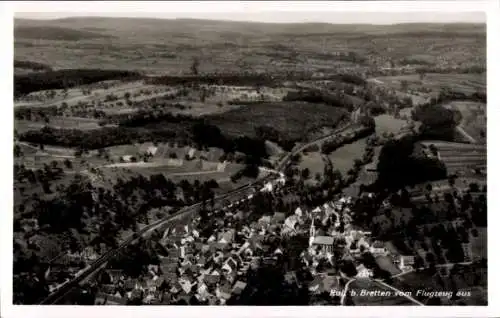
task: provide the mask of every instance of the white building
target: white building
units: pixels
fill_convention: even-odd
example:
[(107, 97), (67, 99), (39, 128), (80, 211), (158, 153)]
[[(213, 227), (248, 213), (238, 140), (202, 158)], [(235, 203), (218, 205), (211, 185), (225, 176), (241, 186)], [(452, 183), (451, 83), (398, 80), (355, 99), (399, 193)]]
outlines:
[(357, 273), (356, 277), (361, 278), (369, 278), (373, 276), (373, 274), (372, 270), (368, 269), (362, 264), (361, 264), (356, 267), (357, 271)]
[(297, 207), (296, 211), (295, 209), (295, 215), (299, 216), (300, 217), (304, 216), (303, 215), (303, 212), (301, 208), (300, 207)]
[(399, 268), (404, 271), (404, 270), (408, 270), (412, 269), (415, 262), (414, 256), (410, 256), (401, 255), (400, 257), (400, 261)]

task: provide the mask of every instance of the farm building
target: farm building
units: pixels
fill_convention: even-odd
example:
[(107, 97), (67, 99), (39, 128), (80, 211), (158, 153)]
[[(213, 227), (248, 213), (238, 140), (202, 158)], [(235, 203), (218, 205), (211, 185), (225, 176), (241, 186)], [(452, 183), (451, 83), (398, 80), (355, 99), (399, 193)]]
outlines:
[(120, 158), (125, 162), (132, 162), (132, 158), (135, 158), (131, 155), (125, 155)]
[(377, 164), (373, 163), (372, 163), (365, 165), (365, 170), (368, 172), (377, 172)]
[(153, 156), (155, 155), (158, 149), (157, 147), (153, 146), (149, 147), (148, 146), (147, 153), (148, 153)]
[(188, 158), (190, 159), (194, 158), (196, 151), (196, 149), (192, 148), (190, 148), (188, 152)]

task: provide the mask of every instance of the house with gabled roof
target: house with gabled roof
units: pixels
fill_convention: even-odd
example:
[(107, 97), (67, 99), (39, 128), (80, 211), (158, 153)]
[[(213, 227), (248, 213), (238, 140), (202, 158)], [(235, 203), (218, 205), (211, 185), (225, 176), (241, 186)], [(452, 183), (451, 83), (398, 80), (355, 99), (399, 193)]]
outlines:
[(224, 284), (219, 285), (216, 290), (216, 296), (220, 299), (226, 300), (226, 301), (231, 298), (232, 289), (230, 284), (226, 283), (222, 283)]
[(270, 225), (271, 221), (271, 216), (269, 215), (265, 215), (261, 217), (258, 221), (259, 225), (263, 226), (267, 226)]
[(294, 213), (296, 216), (300, 217), (304, 216), (304, 213), (300, 207), (297, 207)]
[(244, 291), (247, 285), (246, 283), (241, 281), (237, 281), (234, 285), (232, 289), (232, 294), (239, 295)]
[(196, 286), (196, 282), (193, 282), (186, 277), (182, 277), (180, 278), (179, 279), (179, 284), (180, 284), (182, 289), (186, 294), (190, 294), (192, 289), (195, 284)]
[(127, 302), (127, 298), (123, 297), (119, 297), (115, 295), (110, 295), (98, 292), (96, 295), (96, 304), (99, 303), (99, 304), (108, 305), (126, 305)]
[(182, 286), (179, 281), (180, 280), (177, 280), (173, 282), (169, 291), (172, 294), (177, 295), (183, 290)]
[(375, 255), (382, 255), (387, 254), (387, 251), (382, 241), (376, 241), (371, 245), (370, 250), (370, 252)]
[(368, 278), (373, 276), (373, 274), (372, 270), (368, 269), (362, 264), (361, 264), (356, 267), (357, 272), (356, 277), (363, 278)]
[(231, 273), (236, 271), (238, 267), (238, 264), (236, 260), (235, 260), (231, 257), (230, 257), (223, 263), (222, 270), (225, 271), (227, 273)]
[(276, 224), (281, 223), (285, 221), (286, 217), (285, 213), (279, 212), (275, 212), (273, 216), (272, 217), (271, 222), (272, 224)]
[(220, 282), (221, 276), (219, 275), (208, 274), (203, 276), (203, 282), (208, 286), (214, 286)]
[(99, 287), (100, 291), (106, 294), (110, 295), (114, 294), (116, 290), (116, 286), (113, 284), (101, 284)]
[(235, 234), (235, 231), (233, 230), (229, 230), (219, 234), (218, 238), (218, 242), (224, 244), (230, 244), (233, 242)]
[(198, 300), (203, 301), (205, 301), (210, 295), (208, 288), (208, 286), (203, 282), (197, 284), (196, 296), (197, 295)]
[(123, 280), (124, 278), (123, 270), (119, 269), (106, 269), (105, 272), (110, 278), (112, 283), (115, 283), (119, 281), (119, 280)]
[(124, 281), (124, 288), (126, 291), (130, 291), (134, 289), (135, 288), (137, 279), (136, 279), (131, 278)]
[(296, 215), (292, 215), (285, 219), (284, 226), (284, 227), (294, 231), (296, 230), (298, 224), (298, 220)]
[(177, 270), (179, 266), (180, 265), (176, 262), (172, 263), (162, 263), (160, 266), (160, 270), (163, 276), (169, 273), (176, 273)]

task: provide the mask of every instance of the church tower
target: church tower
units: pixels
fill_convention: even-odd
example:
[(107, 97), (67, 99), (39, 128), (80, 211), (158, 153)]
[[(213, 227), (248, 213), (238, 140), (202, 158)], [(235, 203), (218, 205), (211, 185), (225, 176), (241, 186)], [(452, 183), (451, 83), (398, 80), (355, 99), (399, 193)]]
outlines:
[(310, 231), (309, 246), (311, 247), (314, 240), (315, 234), (316, 233), (314, 223), (314, 219), (313, 217), (310, 229)]

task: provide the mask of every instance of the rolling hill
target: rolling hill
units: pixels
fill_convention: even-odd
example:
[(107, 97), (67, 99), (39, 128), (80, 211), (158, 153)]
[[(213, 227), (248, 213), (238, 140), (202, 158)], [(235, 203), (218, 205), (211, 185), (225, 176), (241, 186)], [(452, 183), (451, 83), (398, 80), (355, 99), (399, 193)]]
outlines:
[(52, 40), (73, 41), (77, 41), (87, 39), (106, 38), (110, 38), (111, 36), (89, 31), (79, 30), (62, 27), (52, 26), (15, 26), (14, 31), (14, 38), (19, 39), (35, 39)]

